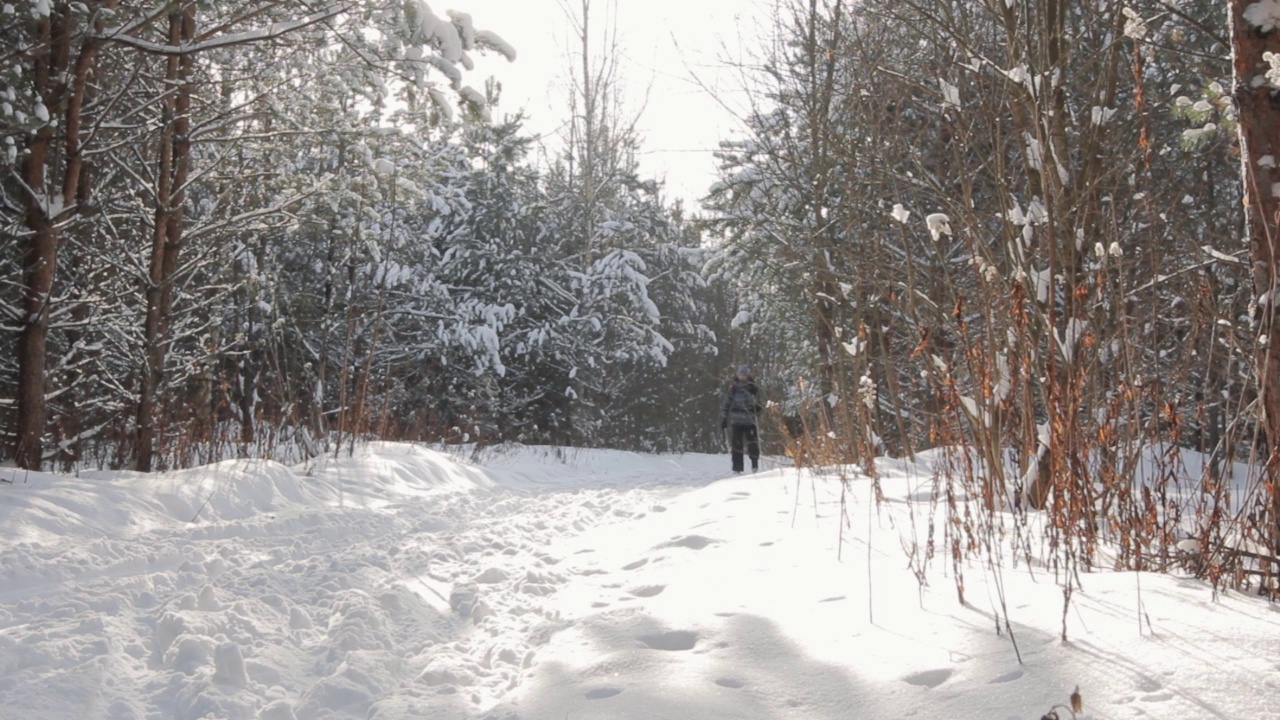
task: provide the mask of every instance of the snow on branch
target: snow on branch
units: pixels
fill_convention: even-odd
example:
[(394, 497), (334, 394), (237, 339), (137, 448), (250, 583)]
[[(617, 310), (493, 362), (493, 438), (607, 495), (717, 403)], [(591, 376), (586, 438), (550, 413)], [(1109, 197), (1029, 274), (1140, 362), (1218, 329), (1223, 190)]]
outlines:
[(926, 226), (931, 235), (934, 240), (938, 240), (942, 235), (951, 236), (952, 234), (949, 217), (943, 213), (933, 213), (926, 216)]
[(1244, 20), (1254, 26), (1261, 32), (1265, 33), (1280, 27), (1280, 0), (1261, 0), (1246, 7), (1242, 15)]
[(343, 13), (348, 9), (348, 4), (342, 3), (294, 21), (275, 23), (256, 29), (224, 35), (213, 39), (200, 42), (175, 45), (152, 42), (127, 34), (128, 27), (117, 28), (93, 34), (89, 37), (129, 46), (144, 52), (161, 55), (183, 55), (199, 53), (232, 46), (249, 44), (277, 38), (324, 21)]
[(514, 61), (516, 58), (516, 49), (509, 43), (495, 33), (485, 30), (477, 30), (474, 35), (475, 46), (482, 48), (491, 49), (501, 54), (509, 61)]

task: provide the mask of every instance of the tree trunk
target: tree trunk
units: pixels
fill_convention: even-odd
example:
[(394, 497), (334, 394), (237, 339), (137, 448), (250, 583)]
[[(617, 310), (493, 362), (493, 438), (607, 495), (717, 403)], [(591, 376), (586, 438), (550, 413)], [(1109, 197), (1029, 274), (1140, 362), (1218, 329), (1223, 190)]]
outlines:
[[(46, 384), (46, 350), (49, 325), (48, 299), (52, 288), (56, 262), (57, 234), (41, 198), (29, 192), (26, 199), (25, 223), (30, 234), (24, 259), (23, 321), (18, 341), (19, 371), (14, 460), (19, 467), (36, 470), (41, 468), (43, 453), (43, 437), (46, 414), (45, 396)], [(23, 166), (23, 179), (27, 187), (37, 192), (45, 186), (45, 165), (53, 132), (47, 127), (39, 130), (28, 147), (28, 155)]]
[(595, 132), (597, 120), (596, 94), (599, 90), (593, 83), (590, 49), (590, 0), (582, 0), (582, 30), (581, 35), (582, 57), (582, 90), (584, 106), (583, 114), (584, 130), (584, 147), (581, 184), (583, 208), (582, 227), (583, 241), (586, 248), (584, 267), (589, 267), (594, 258), (594, 245), (596, 205), (596, 159), (597, 141)]
[(1263, 32), (1244, 18), (1245, 9), (1254, 4), (1251, 0), (1230, 0), (1230, 18), (1233, 54), (1233, 86), (1238, 115), (1242, 183), (1251, 256), (1254, 299), (1257, 305), (1255, 359), (1262, 423), (1269, 453), (1263, 485), (1270, 494), (1270, 527), (1272, 548), (1280, 552), (1280, 430), (1280, 361), (1273, 349), (1280, 340), (1276, 335), (1276, 306), (1280, 277), (1280, 240), (1277, 236), (1277, 216), (1280, 206), (1273, 183), (1280, 179), (1273, 163), (1262, 163), (1263, 158), (1280, 156), (1280, 106), (1276, 101), (1276, 85), (1264, 78), (1270, 66), (1263, 53), (1280, 52), (1280, 31), (1273, 29)]
[[(842, 2), (836, 2), (831, 10), (830, 37), (819, 38), (820, 10), (816, 0), (810, 0), (806, 22), (806, 60), (808, 75), (808, 144), (809, 204), (814, 223), (812, 241), (814, 245), (810, 270), (815, 336), (820, 365), (820, 382), (823, 398), (822, 407), (830, 428), (843, 438), (849, 438), (854, 429), (845, 427), (829, 399), (841, 395), (840, 355), (837, 344), (836, 298), (841, 296), (832, 263), (839, 250), (839, 239), (831, 219), (831, 179), (833, 170), (831, 156), (832, 130), (830, 122), (831, 104), (835, 89), (835, 54), (829, 49), (839, 46), (843, 8)], [(851, 403), (853, 398), (839, 398)]]
[[(165, 97), (163, 110), (166, 127), (160, 140), (155, 219), (148, 285), (146, 292), (147, 308), (144, 330), (146, 360), (142, 375), (137, 415), (136, 470), (149, 473), (153, 466), (157, 428), (158, 393), (163, 379), (163, 368), (168, 348), (167, 335), (172, 299), (172, 285), (180, 249), (183, 218), (184, 187), (189, 173), (190, 157), (189, 129), (193, 58), (190, 54), (170, 55), (167, 61), (166, 86), (178, 88), (176, 92)], [(195, 4), (189, 4), (170, 14), (169, 43), (175, 46), (195, 38)]]
[[(71, 9), (64, 4), (38, 25), (38, 44), (33, 50), (33, 89), (52, 117), (61, 118), (65, 135), (64, 162), (51, 164), (55, 130), (50, 124), (38, 129), (29, 142), (21, 174), (25, 184), (24, 223), (29, 233), (23, 261), (23, 317), (17, 347), (19, 369), (14, 458), (19, 467), (39, 470), (43, 459), (43, 436), (47, 413), (45, 400), (50, 298), (55, 277), (59, 236), (58, 225), (75, 207), (76, 200), (88, 191), (80, 186), (84, 164), (81, 138), (82, 112), (88, 77), (96, 59), (100, 40), (86, 37), (72, 62), (71, 52), (74, 17)], [(58, 207), (54, 208), (47, 187), (49, 169), (61, 173)], [(114, 7), (115, 1), (101, 4), (107, 8)]]

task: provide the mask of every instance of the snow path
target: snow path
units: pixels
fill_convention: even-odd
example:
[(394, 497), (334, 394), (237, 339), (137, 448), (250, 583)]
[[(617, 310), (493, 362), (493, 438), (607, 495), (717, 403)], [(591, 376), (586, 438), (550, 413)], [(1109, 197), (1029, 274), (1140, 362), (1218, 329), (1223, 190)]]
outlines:
[(840, 484), (787, 471), (729, 478), (674, 494), (650, 513), (625, 524), (598, 525), (554, 545), (564, 570), (581, 576), (556, 597), (566, 626), (540, 651), (538, 664), (486, 719), (493, 720), (586, 719), (820, 720), (926, 718), (1035, 720), (1080, 686), (1087, 702), (1079, 720), (1158, 717), (1191, 718), (1277, 717), (1240, 692), (1241, 687), (1280, 689), (1280, 665), (1274, 660), (1280, 634), (1272, 603), (1228, 592), (1215, 600), (1205, 583), (1169, 575), (1142, 574), (1124, 573), (1090, 572), (1073, 596), (1067, 644), (1061, 641), (1062, 591), (1049, 572), (1004, 568), (1001, 579), (1022, 658), (1020, 662), (1007, 633), (997, 630), (998, 600), (990, 572), (979, 563), (965, 563), (966, 605), (959, 605), (946, 560), (937, 559), (924, 589), (906, 567), (904, 545), (912, 535), (906, 512), (927, 512), (929, 473), (894, 460), (880, 463), (887, 503), (872, 515), (866, 478), (854, 479), (842, 554), (839, 558)]
[[(47, 514), (49, 534), (7, 547), (0, 560), (0, 702), (3, 717), (179, 718), (466, 717), (489, 707), (517, 684), (551, 634), (564, 626), (546, 600), (569, 579), (547, 545), (602, 523), (643, 515), (658, 494), (652, 463), (637, 463), (632, 472), (601, 478), (588, 490), (574, 474), (524, 473), (516, 466), (466, 474), (455, 458), (408, 446), (378, 447), (377, 463), (331, 463), (306, 478), (271, 463), (228, 463), (174, 476), (172, 492), (137, 493), (89, 479), (30, 476), (6, 498), (4, 513)], [(138, 531), (98, 534), (93, 508), (105, 501), (120, 509), (110, 515), (113, 525)], [(711, 480), (704, 471), (666, 473), (666, 481)], [(52, 542), (56, 533), (82, 535), (85, 542)], [(84, 520), (79, 529), (54, 521), (67, 515)], [(91, 703), (73, 709), (62, 703), (71, 696)], [(501, 477), (507, 487), (489, 488), (491, 476)], [(202, 509), (199, 488), (214, 495)], [(415, 482), (415, 477), (438, 478), (434, 486)], [(370, 478), (390, 478), (379, 487), (368, 487)]]
[[(957, 603), (955, 570), (939, 540), (923, 586), (907, 567), (908, 548), (927, 542), (929, 517), (938, 522), (928, 466), (883, 459), (877, 463), (884, 501), (874, 504), (866, 478), (851, 478), (843, 531), (838, 480), (768, 465), (760, 474), (726, 478), (726, 457), (508, 448), (475, 462), (410, 445), (372, 444), (351, 457), (296, 468), (242, 460), (171, 474), (91, 473), (80, 478), (0, 470), (0, 543), (0, 720), (565, 720), (890, 720), (931, 717), (1030, 720), (1042, 716), (1079, 685), (1085, 701), (1079, 720), (1138, 718), (1275, 718), (1273, 695), (1280, 687), (1280, 626), (1272, 602), (1173, 575), (1090, 572), (1073, 594), (1063, 643), (1063, 590), (1043, 564), (961, 562), (966, 604)], [(1003, 625), (1002, 595), (1021, 657)]]

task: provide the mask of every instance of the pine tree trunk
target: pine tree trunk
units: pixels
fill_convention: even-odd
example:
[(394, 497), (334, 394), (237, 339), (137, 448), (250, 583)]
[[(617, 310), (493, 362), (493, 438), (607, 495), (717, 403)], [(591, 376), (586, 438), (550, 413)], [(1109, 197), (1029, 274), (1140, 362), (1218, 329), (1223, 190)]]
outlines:
[[(23, 317), (17, 347), (19, 369), (13, 457), (19, 467), (39, 470), (43, 459), (43, 437), (46, 420), (47, 352), (50, 314), (48, 304), (56, 274), (58, 222), (74, 209), (78, 198), (86, 197), (88, 188), (81, 186), (84, 164), (81, 137), (82, 111), (89, 74), (95, 62), (100, 41), (93, 37), (85, 39), (72, 62), (73, 13), (64, 5), (38, 24), (38, 45), (31, 51), (34, 70), (33, 89), (52, 117), (61, 119), (65, 141), (63, 162), (50, 165), (54, 148), (54, 129), (50, 124), (38, 129), (29, 142), (21, 173), (26, 189), (23, 221), (29, 233), (23, 261)], [(60, 202), (55, 213), (47, 189), (48, 171), (62, 172), (58, 190)], [(114, 1), (103, 5), (114, 8)]]
[[(40, 198), (27, 193), (25, 223), (30, 234), (24, 259), (23, 320), (17, 346), (19, 367), (14, 460), (19, 467), (35, 470), (41, 469), (43, 453), (43, 437), (46, 415), (46, 351), (49, 326), (48, 299), (52, 288), (56, 263), (57, 233)], [(29, 146), (23, 170), (23, 179), (27, 187), (37, 191), (45, 186), (45, 164), (52, 138), (52, 130), (46, 127), (38, 131)]]
[[(146, 295), (147, 309), (144, 330), (146, 360), (142, 375), (137, 414), (136, 470), (148, 473), (153, 467), (157, 429), (158, 396), (168, 349), (167, 335), (172, 299), (172, 285), (181, 244), (184, 192), (190, 166), (190, 107), (193, 59), (189, 54), (169, 56), (166, 72), (166, 87), (177, 87), (177, 92), (165, 97), (164, 110), (166, 128), (160, 140), (154, 233)], [(195, 37), (195, 7), (193, 3), (170, 14), (169, 43), (176, 46)]]
[(1274, 29), (1264, 32), (1244, 19), (1244, 10), (1254, 3), (1250, 0), (1230, 0), (1230, 20), (1232, 37), (1234, 98), (1237, 106), (1243, 192), (1252, 262), (1252, 283), (1257, 310), (1255, 318), (1255, 361), (1263, 426), (1269, 452), (1263, 485), (1270, 495), (1272, 548), (1280, 552), (1280, 384), (1280, 359), (1277, 355), (1276, 312), (1280, 283), (1280, 240), (1277, 236), (1277, 218), (1280, 206), (1273, 183), (1280, 179), (1273, 162), (1264, 163), (1261, 159), (1280, 157), (1280, 106), (1277, 102), (1275, 85), (1264, 79), (1270, 64), (1262, 56), (1268, 52), (1280, 52), (1280, 31)]

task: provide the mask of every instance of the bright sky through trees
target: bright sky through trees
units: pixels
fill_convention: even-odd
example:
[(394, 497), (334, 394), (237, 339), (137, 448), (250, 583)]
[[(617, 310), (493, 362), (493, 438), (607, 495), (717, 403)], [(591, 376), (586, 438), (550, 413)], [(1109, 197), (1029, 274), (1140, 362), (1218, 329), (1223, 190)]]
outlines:
[[(758, 19), (765, 15), (765, 6), (757, 0), (645, 0), (595, 1), (592, 6), (592, 27), (603, 29), (606, 18), (617, 28), (617, 42), (623, 53), (622, 71), (627, 111), (641, 114), (638, 125), (644, 147), (639, 161), (644, 172), (666, 178), (668, 196), (682, 198), (690, 209), (714, 179), (712, 153), (719, 139), (733, 132), (743, 104), (735, 66), (753, 55), (752, 38), (759, 36)], [(456, 7), (475, 16), (477, 25), (495, 31), (517, 48), (518, 58), (513, 64), (496, 55), (477, 57), (477, 76), (494, 76), (504, 85), (499, 114), (526, 109), (531, 131), (554, 135), (566, 121), (571, 53), (578, 52), (570, 18), (581, 14), (580, 0), (457, 0)], [(714, 91), (719, 100), (700, 86), (699, 81)], [(604, 47), (598, 35), (593, 41), (597, 49)], [(557, 140), (549, 137), (548, 147), (555, 148)]]

